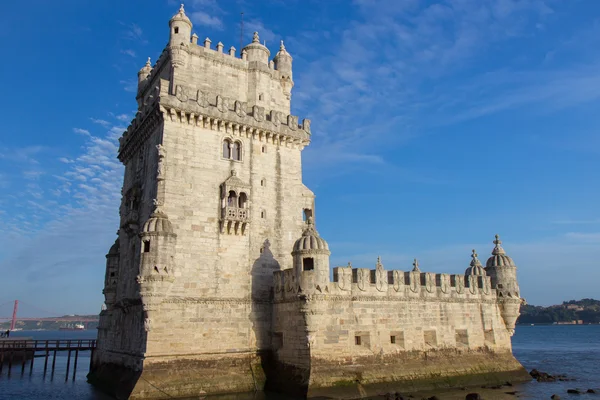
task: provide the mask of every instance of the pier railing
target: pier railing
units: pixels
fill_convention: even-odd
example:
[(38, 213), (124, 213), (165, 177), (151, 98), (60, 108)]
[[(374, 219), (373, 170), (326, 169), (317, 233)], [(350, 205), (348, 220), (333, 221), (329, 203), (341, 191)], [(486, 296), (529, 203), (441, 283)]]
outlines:
[(6, 363), (9, 375), (14, 364), (21, 364), (21, 373), (24, 373), (27, 363), (31, 374), (35, 358), (44, 358), (44, 376), (48, 368), (48, 361), (52, 354), (51, 372), (54, 373), (56, 362), (57, 352), (68, 352), (65, 380), (68, 380), (72, 356), (74, 352), (73, 380), (76, 374), (79, 352), (84, 351), (91, 351), (90, 362), (91, 364), (96, 346), (96, 340), (92, 339), (67, 339), (45, 340), (31, 340), (8, 339), (4, 340), (0, 340), (0, 375)]

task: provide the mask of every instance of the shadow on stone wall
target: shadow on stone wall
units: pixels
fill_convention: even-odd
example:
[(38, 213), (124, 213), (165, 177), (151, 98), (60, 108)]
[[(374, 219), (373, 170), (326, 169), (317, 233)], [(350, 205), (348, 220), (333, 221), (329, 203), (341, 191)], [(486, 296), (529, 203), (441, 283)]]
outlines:
[[(255, 260), (252, 266), (251, 273), (251, 311), (249, 317), (252, 323), (252, 327), (256, 341), (256, 347), (261, 360), (262, 373), (268, 379), (269, 374), (273, 372), (272, 364), (271, 339), (272, 308), (273, 290), (273, 272), (281, 269), (280, 264), (275, 258), (270, 248), (270, 243), (268, 239), (262, 244), (260, 257)], [(263, 390), (264, 380), (257, 379), (255, 373), (255, 382), (261, 380), (261, 387), (255, 388), (258, 390)]]

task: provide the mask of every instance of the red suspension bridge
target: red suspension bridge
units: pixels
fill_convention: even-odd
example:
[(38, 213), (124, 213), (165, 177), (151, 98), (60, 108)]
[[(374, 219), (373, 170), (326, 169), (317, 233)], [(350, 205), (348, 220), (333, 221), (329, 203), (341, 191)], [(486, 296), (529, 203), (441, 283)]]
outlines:
[(12, 304), (12, 316), (0, 316), (0, 323), (10, 321), (10, 329), (11, 331), (15, 329), (18, 321), (38, 321), (76, 323), (82, 323), (95, 322), (99, 319), (86, 316), (69, 315), (57, 316), (25, 317), (18, 317), (19, 306), (24, 305), (38, 314), (47, 315), (57, 315), (58, 313), (41, 309), (26, 303), (18, 300), (14, 300), (0, 304), (0, 314), (6, 311)]

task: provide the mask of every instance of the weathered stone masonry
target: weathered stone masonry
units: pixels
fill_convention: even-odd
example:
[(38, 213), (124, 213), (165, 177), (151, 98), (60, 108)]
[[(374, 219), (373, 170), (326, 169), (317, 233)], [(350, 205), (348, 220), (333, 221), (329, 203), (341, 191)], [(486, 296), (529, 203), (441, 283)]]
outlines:
[(252, 43), (243, 48), (239, 59), (234, 48), (225, 53), (220, 42), (213, 49), (208, 38), (200, 44), (182, 7), (170, 21), (170, 41), (154, 66), (148, 61), (138, 74), (138, 113), (120, 140), (119, 159), (125, 166), (118, 237), (106, 257), (105, 307), (100, 316), (98, 347), (88, 379), (119, 398), (143, 399), (189, 397), (197, 395), (267, 390), (309, 395), (343, 393), (357, 396), (385, 388), (412, 388), (474, 383), (499, 379), (524, 379), (524, 370), (512, 355), (510, 339), (521, 303), (514, 262), (503, 251), (499, 238), (485, 269), (474, 255), (464, 276), (421, 272), (416, 261), (412, 272), (386, 271), (379, 259), (374, 270), (337, 266), (330, 282), (329, 247), (314, 228), (314, 194), (302, 184), (301, 150), (311, 142), (311, 121), (291, 115), (292, 59), (283, 44), (270, 62), (270, 53), (255, 34)]

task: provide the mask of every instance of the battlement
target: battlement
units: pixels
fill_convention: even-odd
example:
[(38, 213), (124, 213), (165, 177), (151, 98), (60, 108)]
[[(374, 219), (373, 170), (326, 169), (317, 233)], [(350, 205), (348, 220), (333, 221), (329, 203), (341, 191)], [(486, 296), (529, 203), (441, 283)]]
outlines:
[(444, 274), (415, 271), (409, 271), (360, 268), (348, 267), (334, 267), (333, 272), (333, 281), (322, 287), (315, 284), (315, 271), (301, 271), (299, 276), (291, 269), (274, 272), (274, 302), (284, 302), (296, 300), (299, 294), (310, 295), (319, 295), (344, 296), (349, 298), (364, 297), (380, 297), (386, 300), (394, 298), (425, 298), (445, 300), (470, 299), (491, 300), (496, 298), (496, 290), (492, 289), (491, 278), (487, 276), (452, 274)]
[(311, 121), (305, 118), (299, 125), (298, 117), (275, 110), (268, 111), (263, 107), (256, 105), (248, 108), (248, 103), (200, 90), (194, 90), (183, 85), (177, 85), (174, 96), (166, 94), (156, 98), (154, 106), (137, 113), (135, 117), (120, 139), (119, 156), (120, 161), (127, 160), (137, 149), (139, 144), (144, 140), (145, 135), (155, 124), (148, 121), (155, 121), (157, 114), (156, 110), (157, 104), (163, 118), (178, 123), (191, 125), (239, 136), (253, 137), (261, 141), (268, 141), (276, 145), (304, 147), (310, 143), (311, 129)]

